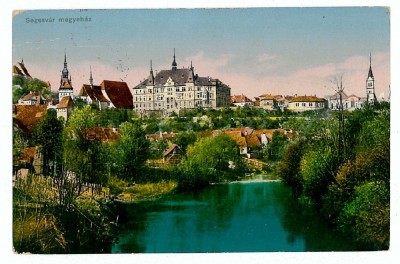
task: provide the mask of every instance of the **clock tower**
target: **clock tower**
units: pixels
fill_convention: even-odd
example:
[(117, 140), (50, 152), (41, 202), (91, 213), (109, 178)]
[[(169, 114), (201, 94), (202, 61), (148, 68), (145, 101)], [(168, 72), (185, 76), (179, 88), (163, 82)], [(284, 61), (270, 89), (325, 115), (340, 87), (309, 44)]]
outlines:
[(371, 53), (370, 56), (370, 65), (367, 79), (366, 80), (366, 89), (367, 97), (366, 95), (367, 101), (366, 99), (367, 104), (373, 105), (377, 100), (376, 98), (375, 91), (375, 87), (374, 76), (372, 71), (371, 62)]

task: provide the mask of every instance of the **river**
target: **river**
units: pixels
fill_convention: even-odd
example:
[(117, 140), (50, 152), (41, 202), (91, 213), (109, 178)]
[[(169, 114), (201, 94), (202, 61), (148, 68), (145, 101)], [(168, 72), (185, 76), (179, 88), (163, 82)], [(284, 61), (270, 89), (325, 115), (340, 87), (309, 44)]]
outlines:
[(112, 247), (112, 253), (168, 253), (191, 252), (291, 252), (314, 251), (352, 251), (361, 249), (355, 243), (326, 223), (314, 210), (302, 205), (290, 195), (290, 191), (280, 182), (270, 182), (251, 181), (226, 184), (217, 184), (193, 194), (179, 194), (158, 200), (125, 205), (126, 216), (122, 219), (121, 230), (118, 240)]

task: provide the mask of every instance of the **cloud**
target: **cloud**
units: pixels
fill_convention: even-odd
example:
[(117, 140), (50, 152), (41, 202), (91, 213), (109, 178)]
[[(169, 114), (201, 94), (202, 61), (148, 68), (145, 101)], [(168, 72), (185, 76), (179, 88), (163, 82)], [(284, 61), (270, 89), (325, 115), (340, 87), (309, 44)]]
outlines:
[(275, 60), (276, 56), (264, 53), (264, 54), (259, 55), (257, 58), (257, 62), (261, 63), (265, 63), (269, 62), (273, 60)]

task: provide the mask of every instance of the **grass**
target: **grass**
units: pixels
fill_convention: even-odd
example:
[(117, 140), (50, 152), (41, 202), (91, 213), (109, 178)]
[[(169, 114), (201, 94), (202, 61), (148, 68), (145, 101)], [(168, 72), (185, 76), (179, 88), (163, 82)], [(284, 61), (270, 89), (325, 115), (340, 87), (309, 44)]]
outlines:
[(137, 184), (130, 186), (122, 187), (122, 192), (117, 196), (119, 200), (130, 202), (135, 202), (139, 201), (156, 199), (160, 197), (174, 192), (177, 186), (177, 182), (173, 181), (169, 181), (161, 180), (160, 182), (152, 183)]

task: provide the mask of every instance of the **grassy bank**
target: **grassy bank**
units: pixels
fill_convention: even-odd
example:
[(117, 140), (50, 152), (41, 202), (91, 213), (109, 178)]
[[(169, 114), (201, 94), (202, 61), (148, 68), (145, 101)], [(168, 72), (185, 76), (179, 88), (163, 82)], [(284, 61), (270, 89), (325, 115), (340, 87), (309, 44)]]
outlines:
[(114, 190), (114, 196), (118, 201), (127, 202), (136, 202), (156, 199), (166, 195), (174, 193), (178, 185), (177, 182), (170, 180), (168, 181), (163, 180), (153, 183), (147, 183), (135, 184), (131, 186), (123, 182), (121, 183), (116, 194)]

